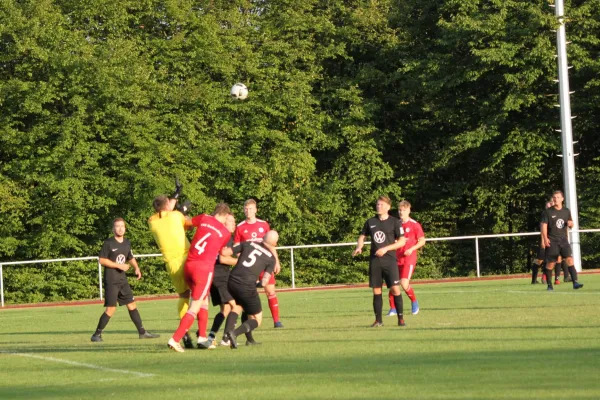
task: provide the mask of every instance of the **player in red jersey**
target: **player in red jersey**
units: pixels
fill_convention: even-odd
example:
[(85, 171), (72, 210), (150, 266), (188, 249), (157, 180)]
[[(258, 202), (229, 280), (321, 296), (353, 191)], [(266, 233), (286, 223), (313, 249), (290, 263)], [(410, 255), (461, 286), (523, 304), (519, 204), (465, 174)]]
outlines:
[[(400, 284), (403, 289), (412, 302), (412, 314), (417, 314), (419, 311), (419, 305), (413, 290), (410, 284), (410, 280), (417, 262), (417, 250), (425, 245), (425, 238), (423, 230), (420, 224), (410, 217), (411, 205), (408, 201), (404, 200), (398, 204), (399, 213), (406, 240), (406, 244), (401, 248), (397, 250), (397, 262), (401, 279)], [(397, 315), (392, 294), (390, 293), (390, 310), (387, 316), (393, 316)]]
[(231, 211), (228, 205), (223, 202), (216, 206), (212, 215), (201, 214), (193, 218), (191, 222), (197, 229), (191, 243), (184, 269), (185, 280), (191, 291), (191, 301), (188, 311), (181, 320), (178, 328), (168, 342), (168, 346), (175, 351), (184, 352), (180, 342), (195, 320), (200, 310), (205, 305), (208, 309), (208, 295), (212, 280), (215, 263), (219, 254), (227, 256), (232, 254), (231, 249), (225, 247), (231, 236), (224, 224)]
[[(244, 204), (244, 213), (246, 217), (245, 221), (238, 224), (234, 237), (234, 245), (247, 241), (260, 241), (270, 229), (269, 224), (265, 221), (256, 218), (257, 208), (256, 201), (252, 199), (247, 199)], [(283, 328), (279, 315), (279, 307), (275, 289), (275, 274), (279, 273), (280, 269), (279, 260), (275, 251), (276, 265), (274, 272), (271, 276), (268, 283), (263, 289), (268, 299), (269, 306), (274, 323), (274, 328)], [(258, 279), (262, 281), (263, 272)]]

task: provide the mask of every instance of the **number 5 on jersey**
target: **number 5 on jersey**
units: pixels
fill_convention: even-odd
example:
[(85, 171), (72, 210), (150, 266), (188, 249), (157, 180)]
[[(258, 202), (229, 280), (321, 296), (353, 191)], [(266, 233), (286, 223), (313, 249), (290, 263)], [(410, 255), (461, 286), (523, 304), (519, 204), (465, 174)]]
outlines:
[(257, 260), (257, 256), (261, 255), (261, 251), (255, 249), (248, 255), (248, 259), (241, 264), (245, 266), (246, 267), (251, 267), (255, 264)]
[(198, 255), (201, 255), (205, 250), (206, 244), (207, 244), (206, 240), (211, 236), (211, 233), (208, 233), (204, 236), (197, 242), (196, 243), (194, 247), (198, 250)]

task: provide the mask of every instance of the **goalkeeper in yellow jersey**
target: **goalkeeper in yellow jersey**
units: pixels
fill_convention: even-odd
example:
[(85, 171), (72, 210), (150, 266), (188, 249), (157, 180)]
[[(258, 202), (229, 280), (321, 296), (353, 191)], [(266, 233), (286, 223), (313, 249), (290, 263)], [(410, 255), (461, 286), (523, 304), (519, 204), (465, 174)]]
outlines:
[[(189, 304), (190, 292), (184, 278), (184, 267), (190, 245), (184, 230), (193, 228), (190, 219), (185, 216), (191, 205), (188, 200), (178, 207), (177, 200), (181, 193), (182, 186), (177, 180), (174, 194), (170, 197), (163, 195), (157, 196), (152, 203), (156, 213), (149, 218), (148, 223), (156, 242), (159, 247), (166, 265), (166, 269), (179, 296), (178, 307), (179, 318), (183, 317), (187, 312)], [(184, 344), (186, 348), (194, 348), (191, 337), (186, 333)]]

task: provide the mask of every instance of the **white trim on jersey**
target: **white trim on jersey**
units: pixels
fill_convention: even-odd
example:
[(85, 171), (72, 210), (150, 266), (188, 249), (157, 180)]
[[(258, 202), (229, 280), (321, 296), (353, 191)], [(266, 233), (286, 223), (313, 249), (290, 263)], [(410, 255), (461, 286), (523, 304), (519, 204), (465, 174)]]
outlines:
[(238, 227), (243, 225), (244, 224), (252, 225), (258, 222), (268, 223), (267, 221), (263, 220), (257, 218), (255, 222), (251, 223), (247, 222), (246, 220), (242, 221), (236, 225), (238, 226)]

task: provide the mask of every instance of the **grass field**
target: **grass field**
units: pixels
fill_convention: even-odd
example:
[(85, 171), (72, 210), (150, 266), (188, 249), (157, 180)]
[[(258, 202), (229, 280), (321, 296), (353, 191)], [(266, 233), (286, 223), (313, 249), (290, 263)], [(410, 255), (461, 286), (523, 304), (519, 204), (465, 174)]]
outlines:
[(371, 293), (366, 289), (279, 293), (284, 329), (274, 330), (267, 307), (265, 322), (254, 334), (263, 346), (218, 349), (207, 351), (191, 350), (181, 355), (167, 350), (166, 341), (178, 324), (175, 314), (176, 300), (145, 301), (138, 304), (147, 329), (163, 334), (158, 340), (139, 340), (125, 309), (119, 309), (105, 330), (103, 344), (88, 341), (103, 310), (99, 305), (0, 310), (0, 399), (182, 399), (186, 398), (237, 399), (502, 399), (600, 399), (600, 275), (583, 275), (584, 289), (575, 292), (568, 283), (557, 286), (553, 293), (547, 293), (543, 285), (529, 285), (527, 279), (414, 285), (422, 307), (419, 315), (406, 317), (407, 327), (398, 328), (394, 317), (384, 317), (385, 327), (377, 329), (366, 328), (372, 321)]

